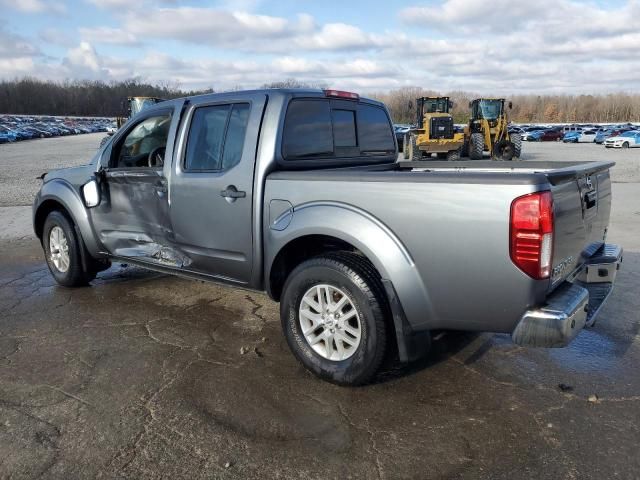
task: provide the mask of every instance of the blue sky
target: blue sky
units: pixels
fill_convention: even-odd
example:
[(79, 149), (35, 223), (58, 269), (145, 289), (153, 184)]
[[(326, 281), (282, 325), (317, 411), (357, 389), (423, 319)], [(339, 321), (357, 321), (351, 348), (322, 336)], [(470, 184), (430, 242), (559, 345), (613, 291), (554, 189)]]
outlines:
[(366, 92), (416, 86), (442, 91), (462, 90), (483, 93), (573, 93), (638, 91), (640, 74), (640, 0), (583, 1), (539, 0), (532, 2), (463, 0), (353, 1), (168, 0), (0, 0), (0, 78), (13, 78), (27, 75), (50, 80), (83, 79), (119, 80), (133, 77), (189, 88), (211, 87), (217, 90), (257, 87), (265, 83), (290, 78), (346, 89)]

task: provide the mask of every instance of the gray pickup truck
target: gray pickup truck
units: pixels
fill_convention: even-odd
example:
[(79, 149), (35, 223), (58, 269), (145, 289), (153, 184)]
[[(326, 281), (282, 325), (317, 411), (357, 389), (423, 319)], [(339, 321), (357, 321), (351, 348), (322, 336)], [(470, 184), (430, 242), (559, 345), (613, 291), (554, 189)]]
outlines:
[(115, 260), (173, 274), (267, 292), (280, 305), (282, 329), (292, 351), (304, 366), (319, 376), (335, 383), (352, 385), (370, 382), (388, 354), (407, 362), (429, 350), (430, 332), (445, 329), (509, 333), (519, 345), (555, 347), (567, 345), (583, 327), (591, 325), (612, 288), (622, 257), (621, 247), (605, 243), (611, 203), (610, 163), (490, 162), (397, 162), (397, 144), (388, 112), (382, 104), (345, 91), (292, 89), (234, 92), (185, 98), (158, 103), (130, 120), (100, 149), (89, 165), (47, 173), (33, 206), (33, 225), (53, 277), (64, 286), (85, 285)]

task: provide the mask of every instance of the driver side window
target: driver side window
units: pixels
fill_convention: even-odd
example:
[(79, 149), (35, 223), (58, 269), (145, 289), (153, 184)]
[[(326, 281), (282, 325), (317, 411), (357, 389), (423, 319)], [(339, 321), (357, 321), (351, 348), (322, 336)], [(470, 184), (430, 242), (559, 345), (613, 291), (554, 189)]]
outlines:
[(136, 168), (143, 167), (162, 168), (171, 120), (170, 114), (149, 117), (142, 120), (129, 131), (125, 138), (121, 141), (113, 158), (113, 168)]

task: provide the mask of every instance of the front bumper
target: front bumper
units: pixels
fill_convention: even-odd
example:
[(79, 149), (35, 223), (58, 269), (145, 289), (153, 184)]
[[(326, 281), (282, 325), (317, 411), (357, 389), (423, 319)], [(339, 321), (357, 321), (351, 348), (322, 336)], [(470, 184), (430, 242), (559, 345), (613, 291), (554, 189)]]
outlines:
[(619, 245), (606, 244), (586, 261), (582, 268), (555, 290), (548, 298), (545, 306), (527, 310), (521, 318), (512, 334), (512, 338), (515, 343), (523, 346), (544, 347), (563, 347), (570, 343), (584, 327), (593, 325), (600, 310), (613, 289), (616, 275), (622, 261), (623, 250)]

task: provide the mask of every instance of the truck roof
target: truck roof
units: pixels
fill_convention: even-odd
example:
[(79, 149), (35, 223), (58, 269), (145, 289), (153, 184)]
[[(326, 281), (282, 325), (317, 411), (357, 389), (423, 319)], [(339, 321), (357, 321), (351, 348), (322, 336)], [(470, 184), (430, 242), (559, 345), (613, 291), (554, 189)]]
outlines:
[[(210, 93), (205, 94), (181, 97), (181, 99), (187, 100), (193, 98), (213, 98), (236, 97), (248, 94), (264, 94), (270, 96), (279, 95), (286, 96), (309, 97), (326, 97), (325, 90), (318, 88), (264, 88), (262, 89), (244, 90)], [(365, 97), (360, 96), (356, 101), (373, 104), (380, 106), (385, 106), (382, 102)], [(348, 100), (352, 99), (344, 99)]]

